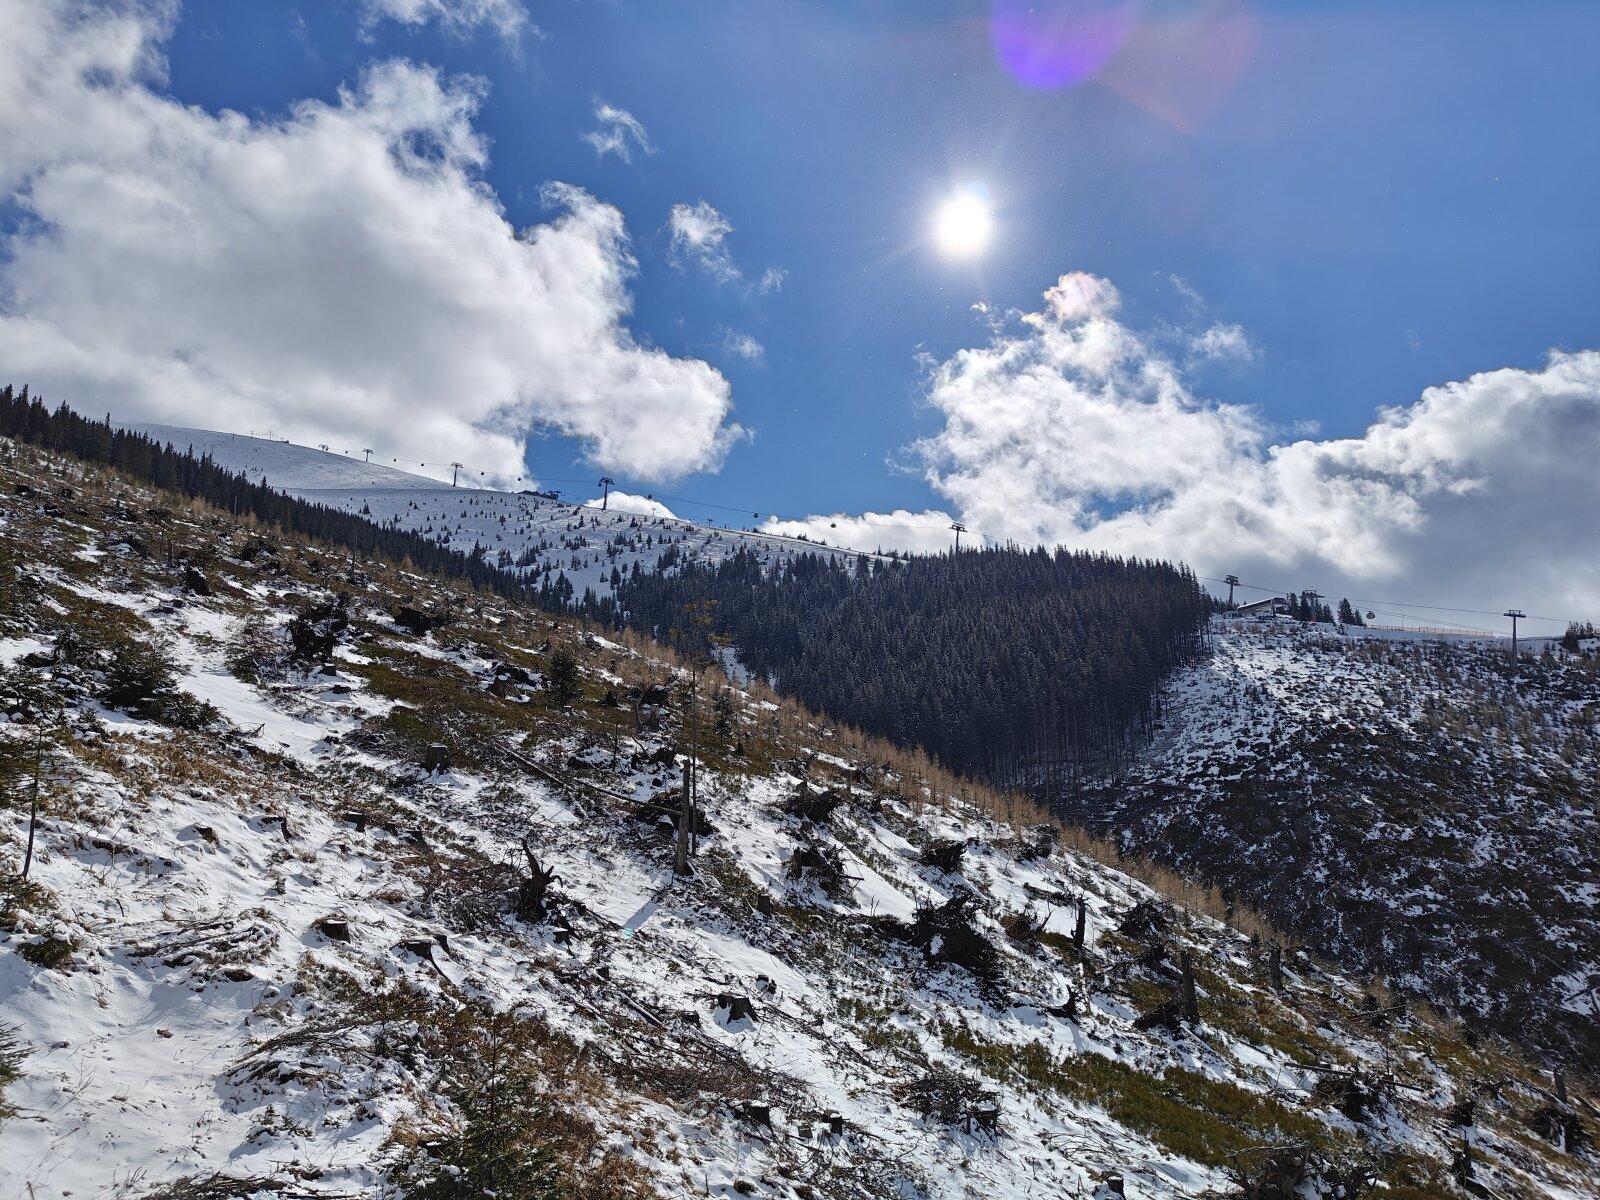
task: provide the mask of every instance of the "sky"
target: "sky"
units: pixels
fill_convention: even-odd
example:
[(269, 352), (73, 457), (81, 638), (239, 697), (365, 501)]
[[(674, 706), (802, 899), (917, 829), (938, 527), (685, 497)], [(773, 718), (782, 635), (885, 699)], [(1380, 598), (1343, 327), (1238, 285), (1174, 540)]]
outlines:
[(1600, 155), (1592, 154), (1600, 81), (1588, 58), (1600, 28), (1595, 4), (1253, 3), (1242, 0), (991, 0), (981, 3), (520, 0), (0, 0), (0, 359), (10, 380), (90, 412), (367, 448), (389, 462), (466, 462), (486, 482), (590, 492), (601, 473), (690, 517), (779, 528), (867, 548), (949, 549), (956, 519), (977, 536), (1182, 560), (1204, 577), (1348, 596), (1454, 624), (1499, 629), (1507, 605), (1556, 621), (1600, 617), (1600, 330)]

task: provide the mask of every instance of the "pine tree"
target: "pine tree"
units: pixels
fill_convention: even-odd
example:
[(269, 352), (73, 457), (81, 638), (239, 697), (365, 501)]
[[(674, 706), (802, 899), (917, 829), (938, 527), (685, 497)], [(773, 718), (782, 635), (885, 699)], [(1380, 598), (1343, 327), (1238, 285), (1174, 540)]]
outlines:
[(553, 653), (546, 676), (546, 685), (550, 703), (557, 708), (566, 707), (579, 697), (581, 690), (577, 657), (567, 648), (560, 648)]

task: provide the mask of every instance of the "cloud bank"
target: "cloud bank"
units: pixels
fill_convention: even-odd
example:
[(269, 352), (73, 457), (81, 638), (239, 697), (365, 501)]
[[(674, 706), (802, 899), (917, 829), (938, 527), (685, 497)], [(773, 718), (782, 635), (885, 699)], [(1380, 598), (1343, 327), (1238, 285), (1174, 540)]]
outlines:
[(898, 550), (903, 553), (928, 554), (948, 551), (953, 547), (954, 534), (950, 527), (953, 517), (938, 511), (913, 512), (903, 508), (883, 513), (871, 512), (855, 515), (839, 513), (792, 519), (772, 518), (758, 526), (761, 531), (791, 537), (804, 537), (811, 540), (867, 552)]
[[(546, 224), (515, 231), (481, 177), (488, 150), (473, 125), (483, 86), (403, 61), (373, 65), (332, 104), (305, 100), (276, 120), (188, 108), (160, 92), (160, 46), (170, 31), (173, 7), (155, 0), (102, 7), (61, 0), (0, 0), (0, 196), (22, 214), (0, 241), (0, 355), (9, 378), (84, 410), (172, 424), (273, 429), (298, 441), (384, 445), (517, 475), (526, 431), (537, 426), (579, 438), (599, 466), (645, 479), (715, 468), (738, 436), (727, 381), (708, 364), (637, 344), (625, 326), (635, 265), (620, 212), (577, 188), (551, 184), (544, 197), (556, 215)], [(493, 13), (496, 4), (400, 5), (398, 9)]]
[[(910, 448), (910, 460), (963, 521), (990, 538), (1183, 560), (1210, 577), (1232, 572), (1267, 587), (1317, 587), (1332, 595), (1495, 608), (1515, 604), (1535, 613), (1564, 617), (1600, 613), (1600, 557), (1594, 522), (1600, 494), (1600, 352), (1553, 353), (1539, 370), (1504, 368), (1428, 389), (1410, 406), (1381, 409), (1361, 436), (1326, 439), (1286, 437), (1255, 409), (1196, 396), (1172, 355), (1119, 319), (1120, 295), (1106, 279), (1069, 273), (1045, 294), (1043, 307), (1002, 326), (987, 343), (931, 365), (926, 398), (943, 427)], [(894, 544), (881, 529), (835, 517), (813, 519), (790, 528), (836, 525), (832, 541), (864, 548)], [(1248, 340), (1215, 325), (1199, 337), (1233, 358)], [(923, 514), (930, 528), (948, 520), (943, 512)]]

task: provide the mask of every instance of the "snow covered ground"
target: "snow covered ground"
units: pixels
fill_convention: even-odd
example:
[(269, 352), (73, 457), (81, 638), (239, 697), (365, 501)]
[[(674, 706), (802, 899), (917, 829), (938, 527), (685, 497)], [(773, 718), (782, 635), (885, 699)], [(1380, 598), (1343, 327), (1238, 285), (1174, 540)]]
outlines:
[[(443, 612), (444, 585), (373, 563), (368, 577), (340, 578), (341, 556), (299, 545), (252, 555), (256, 535), (204, 512), (167, 518), (179, 566), (129, 551), (118, 522), (155, 499), (60, 467), (74, 498), (21, 504), (0, 455), (0, 551), (29, 555), (0, 628), (0, 739), (14, 747), (49, 737), (32, 889), (8, 891), (0, 924), (0, 1015), (29, 1049), (0, 1130), (0, 1199), (155, 1195), (179, 1179), (222, 1179), (232, 1195), (375, 1196), (458, 1164), (491, 1061), (533, 1073), (531, 1119), (582, 1196), (1031, 1198), (1104, 1195), (1114, 1175), (1137, 1197), (1194, 1197), (1229, 1186), (1229, 1166), (1264, 1145), (1315, 1145), (1323, 1180), (1364, 1147), (1390, 1151), (1388, 1178), (1428, 1193), (1466, 1139), (1481, 1177), (1507, 1193), (1586, 1197), (1600, 1182), (1592, 1165), (1527, 1131), (1548, 1097), (1506, 1048), (1468, 1045), (1457, 1025), (1421, 1010), (1374, 1019), (1358, 982), (1290, 951), (1281, 993), (1265, 975), (1263, 946), (1116, 871), (935, 787), (879, 746), (850, 742), (757, 696), (735, 691), (728, 730), (701, 728), (703, 833), (691, 879), (673, 879), (671, 818), (684, 780), (683, 710), (671, 701), (658, 732), (628, 688), (670, 682), (670, 669), (647, 653), (494, 600), (454, 594), (452, 624), (419, 638), (394, 623), (386, 597), (407, 593)], [(108, 703), (120, 670), (158, 646), (177, 686), (161, 716)], [(527, 849), (557, 875), (545, 914), (518, 913)], [(27, 838), (26, 810), (0, 807), (0, 878), (13, 879)], [(583, 698), (569, 710), (551, 705), (546, 684), (560, 649), (578, 657)], [(325, 662), (290, 658), (293, 621), (335, 631)], [(1160, 1015), (1180, 991), (1182, 956), (1194, 961), (1199, 1020)], [(183, 557), (202, 561), (211, 595), (184, 590)], [(1466, 1123), (1449, 1115), (1471, 1094), (1478, 1106)], [(1086, 920), (1082, 950), (1072, 940), (1079, 900)], [(1471, 1092), (1472, 1077), (1498, 1079), (1493, 1095)], [(450, 763), (422, 767), (437, 742)]]
[(441, 481), (347, 454), (242, 435), (155, 425), (130, 424), (125, 427), (198, 455), (209, 455), (217, 464), (311, 502), (367, 516), (375, 523), (418, 532), (443, 545), (466, 552), (481, 544), (490, 563), (525, 572), (534, 584), (566, 578), (578, 599), (589, 589), (602, 598), (637, 565), (644, 571), (671, 570), (670, 561), (713, 562), (746, 549), (767, 565), (797, 554), (855, 555), (812, 542), (748, 530), (705, 525), (677, 518), (661, 501), (614, 492), (601, 512), (602, 496), (553, 500), (548, 494), (475, 488), (476, 473), (468, 470), (452, 488), (447, 465)]
[(1321, 950), (1385, 970), (1396, 985), (1538, 1038), (1556, 1053), (1585, 1060), (1600, 1052), (1600, 910), (1592, 901), (1600, 870), (1592, 848), (1600, 842), (1600, 660), (1537, 648), (1512, 665), (1507, 640), (1465, 641), (1276, 623), (1218, 621), (1212, 654), (1173, 679), (1165, 694), (1166, 718), (1155, 742), (1125, 779), (1088, 803), (1129, 845), (1230, 885), (1238, 895), (1306, 931)]

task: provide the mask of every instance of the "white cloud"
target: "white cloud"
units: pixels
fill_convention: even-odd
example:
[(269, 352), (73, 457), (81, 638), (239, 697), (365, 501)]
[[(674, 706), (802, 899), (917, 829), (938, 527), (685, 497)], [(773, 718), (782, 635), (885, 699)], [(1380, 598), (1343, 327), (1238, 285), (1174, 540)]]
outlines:
[(463, 34), (479, 27), (487, 27), (509, 41), (516, 42), (524, 31), (538, 32), (529, 22), (526, 10), (518, 0), (359, 0), (364, 24), (369, 28), (384, 19), (414, 27), (435, 23), (452, 33)]
[(600, 126), (596, 129), (579, 136), (592, 146), (599, 157), (614, 153), (626, 163), (631, 163), (634, 150), (647, 155), (655, 154), (657, 150), (650, 140), (642, 124), (628, 111), (603, 103), (597, 103), (594, 115)]
[[(772, 518), (760, 524), (761, 531), (792, 537), (805, 537), (810, 540), (866, 552), (897, 550), (906, 553), (924, 554), (946, 552), (954, 547), (954, 533), (950, 528), (953, 519), (949, 514), (938, 511), (912, 512), (904, 508), (887, 513), (870, 512), (858, 515), (838, 513), (794, 519)], [(964, 544), (976, 544), (974, 539)]]
[(1187, 280), (1176, 274), (1170, 274), (1166, 277), (1192, 312), (1199, 313), (1204, 312), (1207, 306), (1201, 294)]
[(750, 334), (730, 329), (724, 331), (723, 348), (730, 353), (751, 362), (759, 362), (764, 360), (765, 350), (761, 343)]
[(757, 284), (757, 292), (763, 295), (781, 290), (789, 273), (783, 268), (773, 266), (766, 268)]
[(694, 205), (676, 204), (670, 209), (667, 225), (670, 237), (669, 253), (676, 265), (690, 259), (721, 283), (739, 279), (740, 273), (728, 254), (725, 241), (734, 228), (722, 213), (703, 199)]
[(1594, 553), (1593, 515), (1600, 498), (1600, 352), (1553, 354), (1542, 370), (1501, 369), (1428, 390), (1410, 407), (1383, 409), (1361, 437), (1280, 441), (1259, 411), (1193, 396), (1176, 365), (1117, 318), (1116, 288), (1093, 276), (1067, 275), (1046, 294), (1046, 306), (981, 347), (962, 351), (931, 368), (928, 401), (945, 426), (912, 448), (929, 482), (973, 528), (993, 537), (1187, 560), (1204, 576), (1232, 572), (1268, 586), (1317, 586), (1331, 594), (1400, 593), (1382, 598), (1488, 607), (1510, 603), (1558, 616), (1600, 612), (1600, 560)]
[[(650, 497), (635, 495), (613, 489), (609, 494), (606, 511), (621, 515), (657, 517), (670, 519), (676, 516), (665, 504)], [(583, 507), (590, 509), (600, 510), (603, 502), (601, 496), (583, 502)]]
[(1259, 351), (1248, 337), (1244, 329), (1238, 324), (1214, 324), (1200, 333), (1189, 336), (1189, 347), (1193, 358), (1202, 361), (1226, 361), (1249, 362), (1258, 357)]
[(85, 411), (178, 424), (273, 429), (298, 441), (394, 445), (516, 474), (529, 427), (550, 428), (580, 439), (600, 466), (648, 479), (715, 467), (742, 430), (729, 422), (730, 387), (710, 365), (639, 345), (625, 328), (634, 263), (620, 212), (573, 187), (550, 186), (546, 199), (561, 212), (550, 223), (517, 233), (480, 175), (488, 152), (473, 124), (483, 87), (401, 61), (376, 65), (332, 104), (306, 100), (275, 121), (185, 107), (157, 91), (158, 51), (173, 11), (163, 0), (92, 8), (66, 0), (0, 0), (0, 189), (27, 217), (0, 245), (0, 356), (10, 377)]

